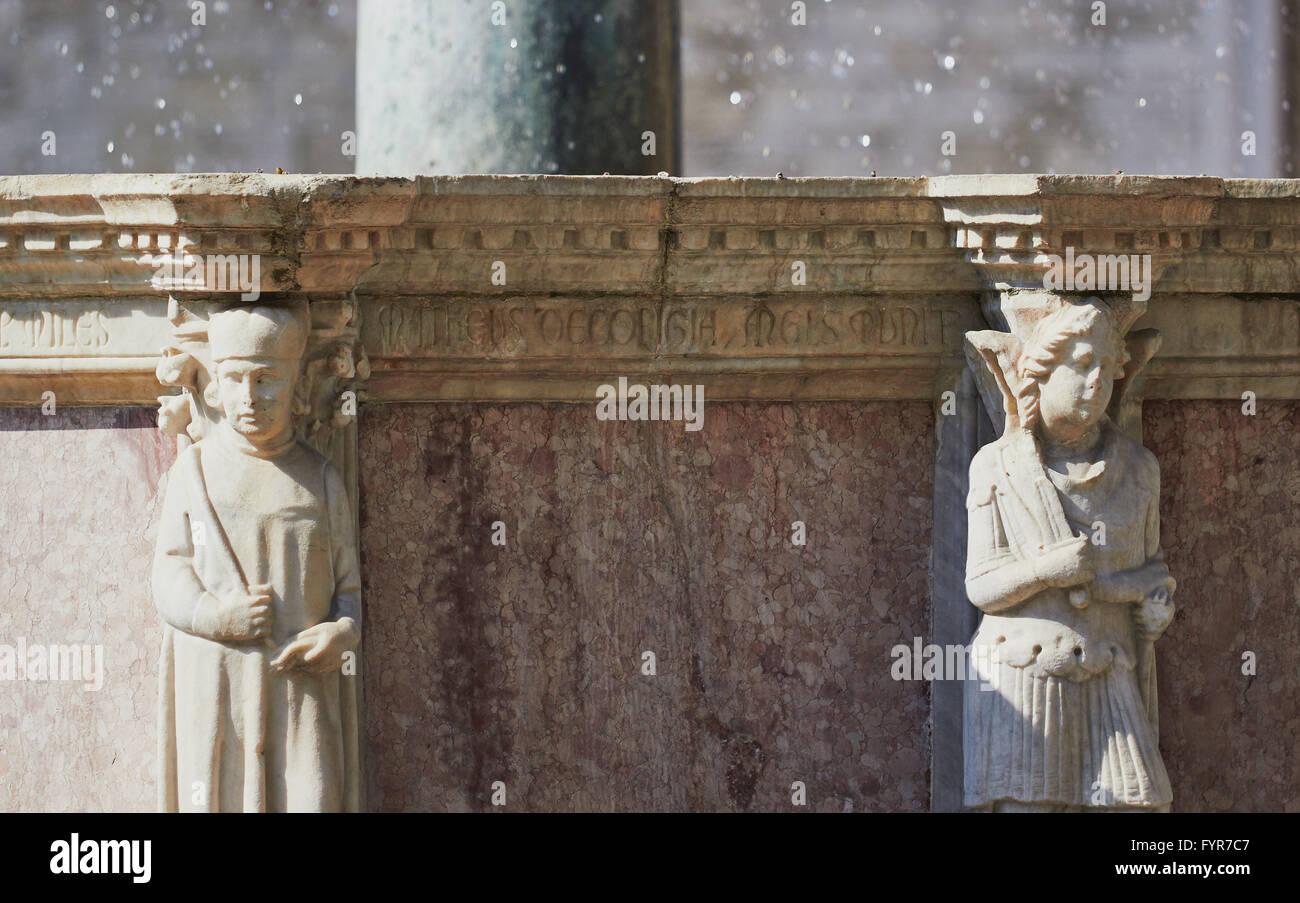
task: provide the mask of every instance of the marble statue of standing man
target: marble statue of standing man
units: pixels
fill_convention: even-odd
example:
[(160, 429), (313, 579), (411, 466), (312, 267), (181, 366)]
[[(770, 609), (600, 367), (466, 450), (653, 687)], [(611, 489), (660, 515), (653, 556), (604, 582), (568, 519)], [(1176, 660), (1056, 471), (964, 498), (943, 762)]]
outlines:
[(1162, 557), (1159, 520), (1159, 467), (1153, 454), (1117, 428), (1108, 415), (1116, 380), (1122, 378), (1129, 356), (1117, 318), (1105, 302), (1091, 298), (1081, 301), (1059, 301), (1013, 335), (994, 331), (967, 333), (967, 340), (997, 381), (1007, 418), (1002, 437), (979, 450), (970, 467), (967, 595), (984, 614), (972, 645), (972, 659), (980, 679), (965, 683), (965, 805), (997, 811), (1165, 810), (1173, 795), (1157, 742), (1153, 644), (1172, 620), (1174, 582)]
[(302, 307), (241, 307), (213, 314), (207, 326), (213, 377), (206, 394), (218, 421), (205, 437), (183, 451), (169, 473), (152, 578), (156, 604), (166, 624), (161, 663), (159, 803), (163, 811), (356, 811), (360, 797), (356, 697), (352, 688), (360, 620), (360, 585), (354, 528), (344, 484), (335, 468), (296, 434), (293, 418), (296, 386), (310, 326)]

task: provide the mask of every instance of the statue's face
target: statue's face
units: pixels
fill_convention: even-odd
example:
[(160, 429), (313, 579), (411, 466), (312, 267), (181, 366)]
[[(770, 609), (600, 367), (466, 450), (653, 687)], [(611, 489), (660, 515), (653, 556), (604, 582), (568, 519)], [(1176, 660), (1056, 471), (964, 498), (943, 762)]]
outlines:
[(294, 384), (296, 374), (290, 362), (270, 359), (228, 359), (218, 364), (217, 375), (222, 405), (229, 425), (254, 445), (282, 439), (284, 434), (291, 429)]
[(1110, 401), (1116, 375), (1119, 371), (1117, 351), (1108, 339), (1097, 335), (1088, 334), (1071, 338), (1063, 349), (1060, 361), (1040, 384), (1039, 412), (1042, 426), (1048, 437), (1062, 441), (1071, 441), (1084, 435), (1102, 419)]

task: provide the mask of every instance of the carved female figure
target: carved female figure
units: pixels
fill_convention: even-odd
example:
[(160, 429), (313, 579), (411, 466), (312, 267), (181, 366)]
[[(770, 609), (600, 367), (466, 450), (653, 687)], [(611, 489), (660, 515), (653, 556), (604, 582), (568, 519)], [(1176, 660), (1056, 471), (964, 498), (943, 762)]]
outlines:
[(1006, 419), (1003, 436), (979, 450), (970, 467), (967, 594), (984, 614), (972, 644), (972, 661), (980, 679), (966, 682), (964, 747), (966, 805), (1002, 811), (1062, 811), (1094, 807), (1162, 810), (1172, 801), (1170, 783), (1158, 749), (1152, 644), (1172, 620), (1174, 582), (1163, 560), (1159, 532), (1159, 467), (1152, 453), (1117, 428), (1106, 412), (1129, 357), (1114, 313), (1096, 297), (1080, 303), (1063, 302), (1032, 325), (1023, 344), (1014, 336), (994, 331), (967, 334), (1001, 390)]

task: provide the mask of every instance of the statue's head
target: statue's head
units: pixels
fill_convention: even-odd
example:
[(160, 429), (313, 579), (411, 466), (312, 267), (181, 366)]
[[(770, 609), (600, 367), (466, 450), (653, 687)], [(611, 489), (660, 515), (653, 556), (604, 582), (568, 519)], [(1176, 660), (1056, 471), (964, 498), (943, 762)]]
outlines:
[(1069, 303), (1038, 321), (1018, 357), (1016, 365), (1020, 381), (1018, 404), (1023, 425), (1029, 428), (1038, 427), (1047, 438), (1060, 442), (1071, 442), (1085, 435), (1103, 419), (1110, 401), (1115, 380), (1123, 377), (1129, 357), (1115, 319), (1108, 307), (1096, 297), (1081, 303)]
[(228, 426), (254, 446), (265, 446), (278, 443), (291, 433), (296, 384), (307, 343), (309, 326), (305, 312), (299, 308), (259, 306), (236, 308), (213, 314), (209, 319), (208, 332), (217, 392)]

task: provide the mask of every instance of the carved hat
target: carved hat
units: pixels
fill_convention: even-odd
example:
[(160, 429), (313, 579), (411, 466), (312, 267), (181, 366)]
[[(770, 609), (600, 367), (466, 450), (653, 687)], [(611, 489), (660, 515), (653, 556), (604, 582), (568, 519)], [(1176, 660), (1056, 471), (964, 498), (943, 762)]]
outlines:
[(1023, 343), (1028, 343), (1039, 321), (1051, 315), (1082, 306), (1103, 309), (1112, 317), (1120, 336), (1124, 336), (1136, 321), (1146, 310), (1147, 304), (1122, 293), (1109, 293), (1104, 299), (1100, 296), (1081, 293), (1069, 296), (1054, 292), (1032, 291), (1012, 294), (1000, 298), (995, 309), (990, 311), (993, 322), (1003, 321), (1007, 330)]
[(1128, 330), (1145, 308), (1145, 303), (1107, 302), (1098, 297), (1068, 298), (1038, 292), (1018, 294), (1002, 305), (1002, 313), (1011, 328), (1009, 333), (999, 330), (970, 331), (965, 334), (965, 351), (981, 395), (999, 433), (1024, 425), (1021, 396), (1026, 390), (1027, 371), (1033, 367), (1025, 352), (1032, 356), (1039, 344), (1056, 330), (1065, 328), (1072, 333), (1083, 331), (1099, 321), (1105, 321), (1117, 339), (1116, 349), (1123, 372), (1115, 381), (1108, 413), (1113, 419), (1118, 417), (1125, 397), (1136, 378), (1160, 346), (1160, 334), (1156, 329)]
[(234, 308), (216, 313), (209, 318), (208, 329), (211, 356), (214, 363), (233, 358), (251, 359), (300, 360), (306, 350), (309, 328), (305, 312), (298, 307), (280, 307), (259, 306)]

